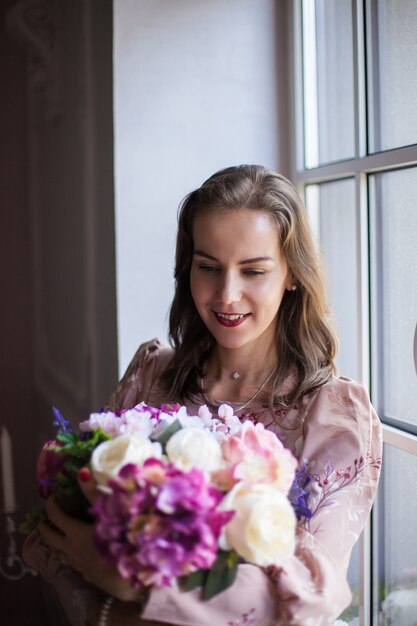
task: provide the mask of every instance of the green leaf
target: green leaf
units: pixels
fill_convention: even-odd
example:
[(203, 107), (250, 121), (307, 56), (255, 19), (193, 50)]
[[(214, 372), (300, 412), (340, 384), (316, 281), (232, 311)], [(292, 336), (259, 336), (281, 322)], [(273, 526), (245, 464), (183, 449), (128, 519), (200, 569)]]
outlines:
[(203, 587), (209, 572), (209, 570), (205, 569), (201, 569), (186, 577), (183, 586), (183, 591), (190, 591), (198, 587)]
[(74, 441), (74, 435), (71, 433), (64, 432), (60, 432), (57, 436), (56, 439), (61, 442), (66, 443), (73, 443)]
[(155, 439), (155, 441), (159, 442), (162, 446), (165, 446), (173, 434), (182, 429), (182, 426), (179, 420), (175, 420), (160, 436)]
[(217, 560), (209, 571), (208, 575), (203, 588), (203, 599), (208, 600), (231, 586), (236, 581), (238, 562), (238, 555), (233, 552), (228, 552), (220, 551)]

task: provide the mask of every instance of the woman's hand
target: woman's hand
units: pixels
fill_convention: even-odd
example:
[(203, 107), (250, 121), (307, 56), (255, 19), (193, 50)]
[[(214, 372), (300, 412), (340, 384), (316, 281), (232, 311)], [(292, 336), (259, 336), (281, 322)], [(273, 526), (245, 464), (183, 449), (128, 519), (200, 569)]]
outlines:
[[(128, 602), (140, 602), (142, 593), (134, 589), (129, 582), (120, 575), (115, 568), (104, 564), (93, 544), (93, 525), (75, 519), (65, 514), (57, 504), (53, 495), (46, 502), (46, 507), (49, 523), (42, 523), (39, 528), (43, 542), (55, 550), (62, 563), (70, 567), (81, 574), (84, 579), (111, 595), (120, 600)], [(80, 487), (90, 502), (94, 503), (98, 495), (95, 483), (84, 467), (79, 474), (82, 478), (79, 482)]]

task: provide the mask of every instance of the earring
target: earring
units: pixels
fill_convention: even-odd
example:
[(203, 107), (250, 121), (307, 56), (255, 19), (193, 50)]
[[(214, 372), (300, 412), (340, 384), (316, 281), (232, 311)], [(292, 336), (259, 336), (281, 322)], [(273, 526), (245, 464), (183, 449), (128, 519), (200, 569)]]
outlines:
[(291, 285), (288, 289), (288, 291), (296, 291), (297, 287), (295, 284), (293, 285)]

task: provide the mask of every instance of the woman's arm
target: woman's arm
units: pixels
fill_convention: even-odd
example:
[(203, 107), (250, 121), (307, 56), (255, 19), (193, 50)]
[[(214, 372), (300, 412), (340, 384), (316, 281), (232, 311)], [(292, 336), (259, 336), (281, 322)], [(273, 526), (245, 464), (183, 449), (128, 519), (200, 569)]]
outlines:
[(382, 444), (382, 435), (380, 422), (371, 404), (366, 390), (361, 384), (344, 378), (332, 381), (319, 390), (306, 407), (306, 414), (300, 460), (307, 462), (312, 479), (310, 485), (311, 494), (309, 504), (312, 508), (313, 514), (310, 520), (301, 521), (297, 530), (296, 554), (285, 564), (282, 572), (270, 572), (276, 582), (276, 592), (279, 599), (279, 623), (288, 626), (300, 626), (306, 624), (310, 618), (315, 626), (326, 626), (334, 621), (351, 602), (351, 594), (346, 578), (352, 548), (356, 543), (369, 516), (376, 493), (381, 466)]

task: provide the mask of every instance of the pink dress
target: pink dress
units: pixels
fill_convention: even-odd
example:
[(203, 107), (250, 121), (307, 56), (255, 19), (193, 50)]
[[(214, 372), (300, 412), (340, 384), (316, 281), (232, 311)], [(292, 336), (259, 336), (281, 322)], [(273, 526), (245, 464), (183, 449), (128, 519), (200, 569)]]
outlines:
[[(309, 506), (314, 511), (310, 520), (302, 519), (297, 528), (296, 552), (282, 569), (269, 568), (265, 570), (250, 564), (240, 564), (237, 579), (233, 586), (209, 601), (200, 601), (199, 590), (182, 592), (174, 588), (153, 589), (142, 618), (184, 626), (327, 626), (332, 624), (352, 600), (346, 576), (351, 551), (359, 536), (369, 515), (375, 497), (381, 465), (382, 443), (381, 426), (364, 386), (347, 378), (333, 378), (319, 389), (306, 395), (286, 412), (279, 408), (272, 412), (260, 402), (254, 402), (239, 414), (240, 418), (260, 422), (275, 433), (307, 469), (311, 476)], [(131, 407), (142, 401), (155, 406), (173, 399), (164, 396), (158, 381), (173, 354), (172, 349), (155, 340), (141, 346), (109, 402), (108, 408), (112, 410)], [(80, 609), (80, 592), (87, 598), (89, 591), (87, 584), (76, 585), (76, 574), (48, 559), (45, 547), (35, 546), (36, 540), (33, 536), (27, 541), (26, 560), (54, 584), (72, 624), (81, 626), (83, 621)], [(196, 396), (188, 406), (191, 411), (204, 403), (204, 398)], [(290, 376), (285, 384), (295, 384)], [(71, 587), (75, 601), (71, 599)]]
[[(198, 590), (186, 593), (164, 588), (153, 590), (143, 615), (146, 619), (191, 626), (330, 626), (351, 602), (351, 594), (346, 578), (351, 551), (359, 536), (369, 515), (375, 497), (381, 466), (382, 444), (381, 426), (364, 385), (343, 377), (334, 378), (319, 389), (306, 395), (286, 412), (281, 409), (271, 412), (268, 407), (256, 401), (239, 414), (240, 418), (261, 422), (278, 436), (308, 470), (312, 477), (309, 505), (313, 512), (310, 520), (302, 519), (298, 526), (296, 553), (281, 570), (269, 568), (266, 572), (251, 564), (240, 565), (237, 582), (230, 588), (207, 602), (200, 601)], [(172, 356), (172, 349), (155, 340), (140, 347), (126, 373), (109, 402), (109, 408), (118, 409), (133, 406), (143, 400), (155, 406), (167, 401), (158, 385), (158, 379)], [(192, 410), (205, 403), (202, 397), (196, 397), (188, 409)], [(292, 385), (290, 376), (286, 384)]]

